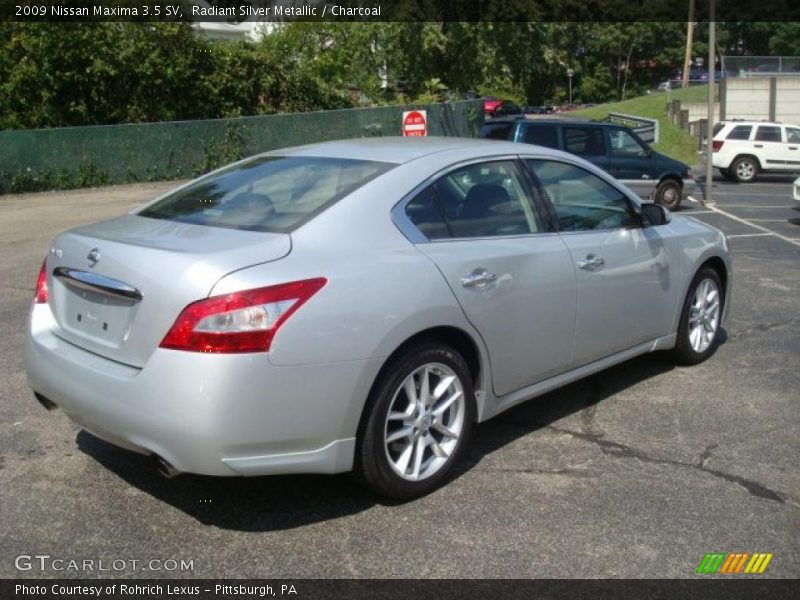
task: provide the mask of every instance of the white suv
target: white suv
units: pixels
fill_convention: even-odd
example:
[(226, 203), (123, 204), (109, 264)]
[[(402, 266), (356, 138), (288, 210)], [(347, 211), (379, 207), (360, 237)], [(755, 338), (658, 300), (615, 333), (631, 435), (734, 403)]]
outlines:
[(800, 127), (772, 122), (736, 120), (720, 122), (714, 126), (712, 144), (713, 166), (719, 169), (724, 177), (740, 182), (751, 182), (761, 172), (787, 172), (800, 171)]

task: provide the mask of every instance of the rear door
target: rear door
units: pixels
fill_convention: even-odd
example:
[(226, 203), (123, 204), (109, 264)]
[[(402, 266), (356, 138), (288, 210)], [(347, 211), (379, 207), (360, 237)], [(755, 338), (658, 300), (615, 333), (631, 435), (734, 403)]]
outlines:
[(561, 237), (568, 248), (576, 270), (578, 303), (573, 367), (581, 366), (644, 342), (667, 334), (671, 326), (677, 294), (666, 246), (657, 228), (642, 228), (630, 202), (624, 192), (582, 167), (555, 160), (531, 159), (526, 162), (545, 200), (555, 212)]
[(519, 162), (511, 158), (502, 160), (480, 161), (455, 168), (409, 201), (404, 214), (430, 240), (416, 246), (435, 263), (448, 283), (467, 317), (483, 338), (490, 354), (494, 392), (501, 396), (566, 370), (570, 362), (576, 312), (575, 275), (569, 251), (556, 233), (550, 230), (542, 214), (531, 202), (527, 180), (521, 175)]
[(752, 144), (755, 150), (756, 155), (761, 162), (762, 168), (766, 170), (784, 170), (786, 167), (786, 160), (781, 126), (773, 125), (758, 125)]
[(656, 184), (652, 154), (647, 146), (627, 129), (609, 126), (606, 130), (609, 149), (608, 166), (607, 171), (642, 198), (648, 198), (653, 192)]
[(601, 127), (589, 125), (565, 125), (562, 127), (563, 149), (567, 152), (579, 156), (603, 169), (608, 170), (610, 166), (608, 156), (606, 141)]

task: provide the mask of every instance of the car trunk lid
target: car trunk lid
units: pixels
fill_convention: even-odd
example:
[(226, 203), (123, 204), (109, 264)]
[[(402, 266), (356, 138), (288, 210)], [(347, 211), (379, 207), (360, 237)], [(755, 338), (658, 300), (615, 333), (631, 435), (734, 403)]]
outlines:
[(94, 353), (127, 365), (142, 367), (163, 338), (185, 305), (208, 296), (215, 283), (226, 274), (253, 265), (280, 259), (290, 253), (291, 241), (287, 234), (244, 231), (126, 215), (118, 218), (66, 232), (57, 238), (48, 258), (48, 275), (49, 301), (57, 322), (55, 333), (67, 341)]

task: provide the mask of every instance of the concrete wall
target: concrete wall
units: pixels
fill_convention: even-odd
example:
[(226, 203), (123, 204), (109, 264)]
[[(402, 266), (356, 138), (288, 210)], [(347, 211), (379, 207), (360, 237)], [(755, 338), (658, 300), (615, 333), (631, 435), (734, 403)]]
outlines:
[[(689, 122), (692, 123), (702, 119), (706, 119), (708, 111), (706, 102), (681, 102), (681, 108), (689, 111)], [(719, 103), (715, 103), (714, 108), (714, 122), (719, 121), (720, 108)]]
[(744, 78), (725, 78), (720, 100), (724, 103), (722, 119), (771, 120), (800, 125), (800, 76), (758, 77), (751, 76)]

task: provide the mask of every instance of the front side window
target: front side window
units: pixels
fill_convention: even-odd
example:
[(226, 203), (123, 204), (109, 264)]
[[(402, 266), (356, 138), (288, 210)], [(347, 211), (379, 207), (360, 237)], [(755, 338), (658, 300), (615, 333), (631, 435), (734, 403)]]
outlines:
[(581, 127), (574, 126), (570, 127), (564, 127), (563, 131), (565, 148), (566, 151), (580, 156), (604, 156), (606, 152), (604, 143), (602, 130), (597, 127)]
[(631, 133), (623, 129), (614, 129), (609, 132), (610, 143), (612, 156), (626, 158), (636, 157), (643, 157), (647, 156), (647, 150)]
[(289, 232), (312, 218), (337, 201), (394, 166), (390, 163), (323, 157), (289, 157), (261, 156), (226, 168), (173, 193), (139, 212), (139, 216), (203, 225), (265, 232)]
[(440, 224), (436, 220), (434, 206), (444, 215), (447, 234), (455, 238), (490, 237), (536, 233), (543, 230), (513, 161), (493, 161), (469, 165), (455, 170), (443, 176), (432, 185), (433, 195), (416, 203), (417, 197), (408, 204), (406, 212), (412, 222), (419, 223), (420, 230), (427, 235), (426, 230), (432, 232), (435, 237), (428, 236), (430, 240), (445, 236)]
[(777, 142), (781, 142), (781, 131), (780, 127), (774, 126), (768, 126), (760, 125), (757, 129), (755, 139), (757, 141)]
[(787, 143), (795, 144), (800, 143), (800, 128), (787, 127), (786, 130), (787, 139)]
[(525, 162), (537, 181), (543, 195), (553, 205), (561, 231), (589, 231), (628, 228), (638, 225), (629, 201), (623, 193), (597, 176), (579, 167), (561, 162), (544, 160), (529, 160)]
[(731, 140), (749, 140), (752, 130), (752, 126), (748, 125), (737, 125), (730, 131), (726, 139)]

